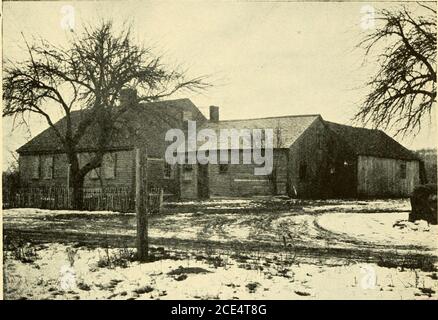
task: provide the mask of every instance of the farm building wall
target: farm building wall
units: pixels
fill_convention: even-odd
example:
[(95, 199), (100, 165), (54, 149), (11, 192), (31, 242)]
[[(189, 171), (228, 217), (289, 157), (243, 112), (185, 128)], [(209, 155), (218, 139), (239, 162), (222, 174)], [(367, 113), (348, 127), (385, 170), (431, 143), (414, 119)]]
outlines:
[[(21, 187), (65, 187), (67, 182), (67, 177), (68, 163), (66, 154), (57, 153), (59, 154), (46, 154), (20, 155), (19, 159), (20, 183)], [(122, 187), (134, 189), (135, 178), (135, 159), (133, 150), (125, 150), (106, 153), (106, 157), (110, 156), (113, 161), (110, 168), (99, 168), (87, 174), (84, 181), (84, 188), (92, 189)], [(178, 178), (176, 166), (171, 167), (164, 175), (164, 159), (154, 158), (148, 158), (147, 165), (147, 174), (148, 188), (163, 188), (166, 195), (174, 195), (178, 196), (179, 189), (177, 184)], [(50, 158), (53, 159), (51, 168), (52, 174), (44, 173), (50, 169), (44, 168), (49, 165), (42, 164)], [(80, 153), (79, 158), (81, 163), (85, 162), (90, 156), (90, 153)], [(108, 169), (113, 172), (107, 173)]]
[[(65, 187), (67, 182), (68, 163), (66, 154), (60, 153), (55, 154), (43, 154), (19, 155), (20, 181), (22, 187), (47, 187), (52, 186)], [(114, 161), (112, 164), (114, 173), (106, 177), (102, 174), (103, 170), (98, 169), (93, 172), (89, 172), (86, 176), (84, 182), (84, 188), (116, 187), (130, 187), (133, 182), (133, 153), (130, 149), (124, 151), (117, 151), (108, 153)], [(90, 153), (79, 153), (79, 160), (80, 164), (90, 157)], [(49, 164), (44, 162), (51, 158), (51, 169)], [(47, 173), (51, 170), (52, 173)]]
[(369, 156), (358, 156), (358, 181), (357, 192), (359, 196), (366, 197), (409, 197), (413, 191), (414, 187), (420, 183), (419, 166), (419, 162), (415, 160), (409, 161), (397, 159), (381, 158)]
[[(208, 171), (209, 177), (209, 190), (210, 196), (243, 196), (243, 197), (256, 195), (263, 196), (274, 194), (272, 175), (254, 175), (254, 169), (259, 166), (255, 164), (231, 164), (227, 165), (211, 164)], [(287, 170), (287, 150), (275, 149), (273, 154), (274, 158), (274, 167), (277, 168), (277, 176), (276, 180), (277, 188), (277, 194), (286, 194)], [(242, 159), (243, 152), (240, 150), (240, 158)]]
[(166, 198), (172, 197), (172, 199), (179, 198), (179, 187), (178, 183), (179, 179), (177, 166), (175, 165), (165, 168), (166, 164), (164, 159), (156, 158), (148, 158), (147, 165), (147, 177), (146, 175), (148, 189), (155, 188), (163, 188), (164, 194)]
[(193, 164), (188, 164), (184, 165), (178, 165), (178, 178), (180, 189), (179, 194), (181, 199), (198, 199), (198, 170), (197, 165)]
[(295, 198), (347, 198), (356, 196), (356, 157), (352, 151), (329, 129), (321, 119), (317, 119), (294, 143), (289, 149), (288, 180), (288, 195)]
[[(180, 173), (180, 195), (182, 199), (195, 199), (202, 198), (203, 194), (208, 195), (208, 197), (234, 197), (261, 196), (272, 195), (274, 192), (272, 175), (254, 175), (254, 169), (259, 165), (253, 164), (207, 164), (205, 170), (201, 170), (201, 165), (182, 165), (179, 167)], [(287, 174), (287, 150), (277, 149), (274, 152), (274, 159), (277, 175), (276, 181), (277, 187), (277, 194), (286, 194)], [(239, 150), (240, 161), (242, 163), (243, 151)], [(202, 192), (201, 188), (208, 188), (207, 192)]]

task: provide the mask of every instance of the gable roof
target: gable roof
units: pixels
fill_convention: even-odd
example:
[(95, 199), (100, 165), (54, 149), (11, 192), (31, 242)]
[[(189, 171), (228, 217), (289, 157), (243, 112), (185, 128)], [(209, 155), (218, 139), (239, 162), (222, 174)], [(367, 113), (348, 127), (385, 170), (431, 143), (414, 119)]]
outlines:
[[(301, 135), (320, 115), (314, 114), (316, 115), (297, 115), (273, 117), (251, 119), (231, 120), (225, 120), (217, 122), (206, 122), (202, 129), (213, 129), (219, 138), (220, 130), (225, 129), (272, 129), (273, 131), (273, 136), (274, 148), (278, 140), (280, 143), (279, 148), (289, 148)], [(243, 138), (239, 140), (240, 148), (244, 148), (246, 147), (243, 142)]]
[[(183, 112), (190, 112), (193, 119), (202, 123), (206, 120), (195, 105), (188, 99), (175, 99), (142, 104), (132, 108), (123, 115), (119, 120), (121, 129), (111, 140), (111, 144), (107, 150), (122, 149), (129, 149), (139, 144), (144, 144), (147, 148), (148, 154), (152, 156), (161, 155), (166, 146), (164, 137), (168, 129), (173, 128), (180, 128), (182, 125)], [(48, 128), (18, 149), (17, 152), (22, 154), (36, 153), (63, 152), (63, 147), (57, 136), (52, 128)], [(97, 129), (93, 126), (89, 126), (77, 147), (77, 151), (85, 151), (96, 150), (97, 146), (96, 141)], [(71, 116), (73, 127), (77, 126), (83, 117), (86, 116), (86, 110), (72, 112)], [(65, 132), (66, 126), (66, 120), (63, 118), (54, 125), (62, 132)], [(129, 123), (129, 126), (124, 126), (124, 124)]]
[(381, 130), (362, 128), (339, 124), (327, 121), (324, 120), (329, 129), (336, 134), (337, 138), (342, 140), (357, 155), (365, 155), (386, 158), (390, 158), (408, 160), (418, 160), (418, 156), (413, 152), (409, 150), (396, 141)]
[[(418, 156), (380, 130), (353, 127), (323, 120), (319, 114), (303, 115), (296, 115), (250, 119), (226, 120), (215, 122), (207, 121), (197, 107), (188, 99), (174, 99), (142, 104), (132, 108), (121, 117), (120, 122), (130, 124), (126, 126), (121, 125), (122, 129), (111, 139), (112, 143), (107, 150), (130, 149), (137, 145), (143, 145), (147, 147), (148, 155), (153, 156), (162, 156), (168, 144), (165, 140), (165, 133), (172, 128), (183, 128), (183, 112), (190, 112), (191, 118), (199, 124), (198, 129), (213, 129), (219, 137), (220, 129), (274, 129), (274, 147), (278, 137), (281, 142), (280, 148), (289, 148), (316, 119), (320, 119), (333, 132), (337, 139), (342, 141), (357, 155), (366, 155), (379, 157), (412, 160), (418, 160)], [(21, 154), (29, 154), (63, 152), (63, 147), (52, 128), (48, 128), (35, 137), (16, 151)], [(97, 132), (95, 126), (90, 126), (87, 130), (77, 147), (77, 151), (89, 151), (96, 150), (96, 136)], [(71, 112), (73, 127), (78, 124), (85, 115), (87, 110)], [(65, 118), (58, 121), (55, 125), (61, 132), (65, 131), (66, 123)], [(246, 147), (240, 138), (240, 148)]]

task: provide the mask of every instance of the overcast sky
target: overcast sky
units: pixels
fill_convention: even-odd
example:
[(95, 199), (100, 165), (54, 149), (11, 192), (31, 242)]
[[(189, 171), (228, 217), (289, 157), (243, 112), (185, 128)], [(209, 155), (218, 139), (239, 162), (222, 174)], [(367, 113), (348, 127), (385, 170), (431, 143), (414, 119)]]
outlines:
[[(82, 23), (96, 23), (103, 18), (112, 18), (119, 27), (125, 21), (131, 21), (137, 41), (152, 46), (156, 54), (163, 54), (169, 65), (182, 64), (192, 76), (209, 75), (214, 87), (201, 95), (181, 94), (193, 101), (206, 114), (210, 105), (219, 105), (221, 119), (249, 118), (298, 114), (321, 114), (324, 119), (351, 125), (351, 119), (367, 92), (364, 83), (375, 72), (376, 65), (372, 63), (363, 65), (363, 51), (353, 49), (366, 32), (363, 28), (361, 7), (370, 4), (376, 8), (397, 6), (397, 3), (358, 3), (336, 2), (332, 3), (274, 2), (163, 1), (33, 2), (3, 2), (3, 54), (5, 58), (20, 60), (23, 56), (23, 35), (30, 41), (35, 37), (41, 37), (62, 46), (73, 33), (60, 27), (66, 16), (65, 5), (73, 5), (75, 21), (74, 33), (80, 33)], [(30, 131), (19, 129), (11, 132), (12, 119), (3, 120), (3, 167), (11, 161), (10, 150), (14, 150), (47, 127), (43, 119), (32, 118)], [(436, 146), (436, 125), (426, 125), (417, 137), (397, 138), (406, 146), (414, 149)]]

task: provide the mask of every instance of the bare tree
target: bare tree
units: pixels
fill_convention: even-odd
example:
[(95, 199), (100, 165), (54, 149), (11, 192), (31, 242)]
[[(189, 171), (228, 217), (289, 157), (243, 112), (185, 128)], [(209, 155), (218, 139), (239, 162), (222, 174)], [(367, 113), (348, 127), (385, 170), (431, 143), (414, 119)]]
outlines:
[(268, 176), (268, 178), (271, 183), (273, 194), (276, 195), (279, 193), (278, 187), (278, 183), (279, 171), (281, 167), (283, 154), (281, 149), (285, 148), (282, 132), (283, 131), (279, 121), (278, 120), (274, 130), (274, 144), (273, 165), (272, 172)]
[[(80, 209), (82, 205), (82, 191), (84, 178), (88, 172), (101, 166), (103, 157), (117, 129), (116, 121), (131, 107), (141, 102), (155, 101), (168, 96), (182, 89), (186, 89), (194, 91), (204, 89), (207, 85), (202, 77), (187, 80), (184, 72), (169, 70), (162, 64), (161, 57), (154, 56), (149, 49), (134, 43), (129, 28), (120, 32), (115, 31), (112, 22), (105, 21), (96, 27), (85, 27), (83, 33), (73, 38), (66, 47), (60, 47), (42, 40), (30, 45), (26, 42), (28, 58), (20, 62), (6, 61), (3, 80), (3, 97), (4, 103), (3, 116), (14, 116), (26, 114), (36, 114), (45, 118), (62, 145), (71, 168), (71, 185), (73, 189), (73, 207)], [(88, 162), (80, 168), (78, 156), (78, 145), (89, 127), (98, 133), (94, 138), (96, 151)], [(54, 109), (61, 110), (65, 116), (65, 127), (55, 126), (52, 116)], [(135, 99), (128, 100), (121, 104), (121, 94), (126, 90), (136, 90), (138, 94)], [(82, 110), (79, 122), (72, 120), (72, 110)]]
[(370, 123), (377, 127), (385, 129), (394, 129), (397, 134), (416, 133), (420, 130), (422, 121), (426, 116), (430, 116), (432, 108), (436, 101), (436, 59), (437, 49), (436, 10), (433, 5), (418, 3), (415, 12), (403, 6), (395, 10), (383, 10), (379, 12), (377, 20), (383, 22), (382, 26), (366, 36), (359, 46), (365, 49), (365, 53), (368, 57), (373, 50), (384, 50), (378, 54), (377, 62), (380, 66), (379, 71), (367, 84), (371, 90), (354, 119), (366, 124)]

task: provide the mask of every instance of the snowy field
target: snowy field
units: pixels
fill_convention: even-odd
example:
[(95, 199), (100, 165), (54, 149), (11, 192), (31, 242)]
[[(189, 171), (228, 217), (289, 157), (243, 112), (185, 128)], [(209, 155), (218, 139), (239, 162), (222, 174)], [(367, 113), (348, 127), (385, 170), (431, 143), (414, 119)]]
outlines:
[[(76, 249), (60, 244), (49, 244), (37, 250), (35, 261), (31, 263), (21, 263), (11, 257), (6, 258), (5, 298), (10, 299), (436, 299), (438, 287), (437, 275), (436, 271), (426, 271), (381, 267), (375, 264), (320, 265), (300, 263), (291, 257), (281, 256), (276, 260), (271, 257), (250, 258), (246, 256), (238, 257), (214, 257), (203, 259), (189, 253), (185, 257), (175, 256), (149, 263), (128, 262), (126, 266), (103, 267), (108, 252), (102, 249)], [(75, 252), (72, 265), (68, 257), (72, 250)], [(117, 255), (116, 249), (110, 249), (109, 256)]]
[(140, 264), (134, 260), (135, 215), (110, 212), (58, 211), (35, 209), (12, 209), (2, 211), (6, 241), (5, 254), (5, 299), (269, 299), (436, 299), (438, 287), (437, 273), (438, 227), (429, 225), (423, 221), (413, 223), (407, 222), (410, 206), (408, 200), (368, 201), (289, 201), (274, 199), (270, 202), (241, 199), (175, 203), (170, 204), (172, 213), (150, 216), (149, 233), (153, 262)]

